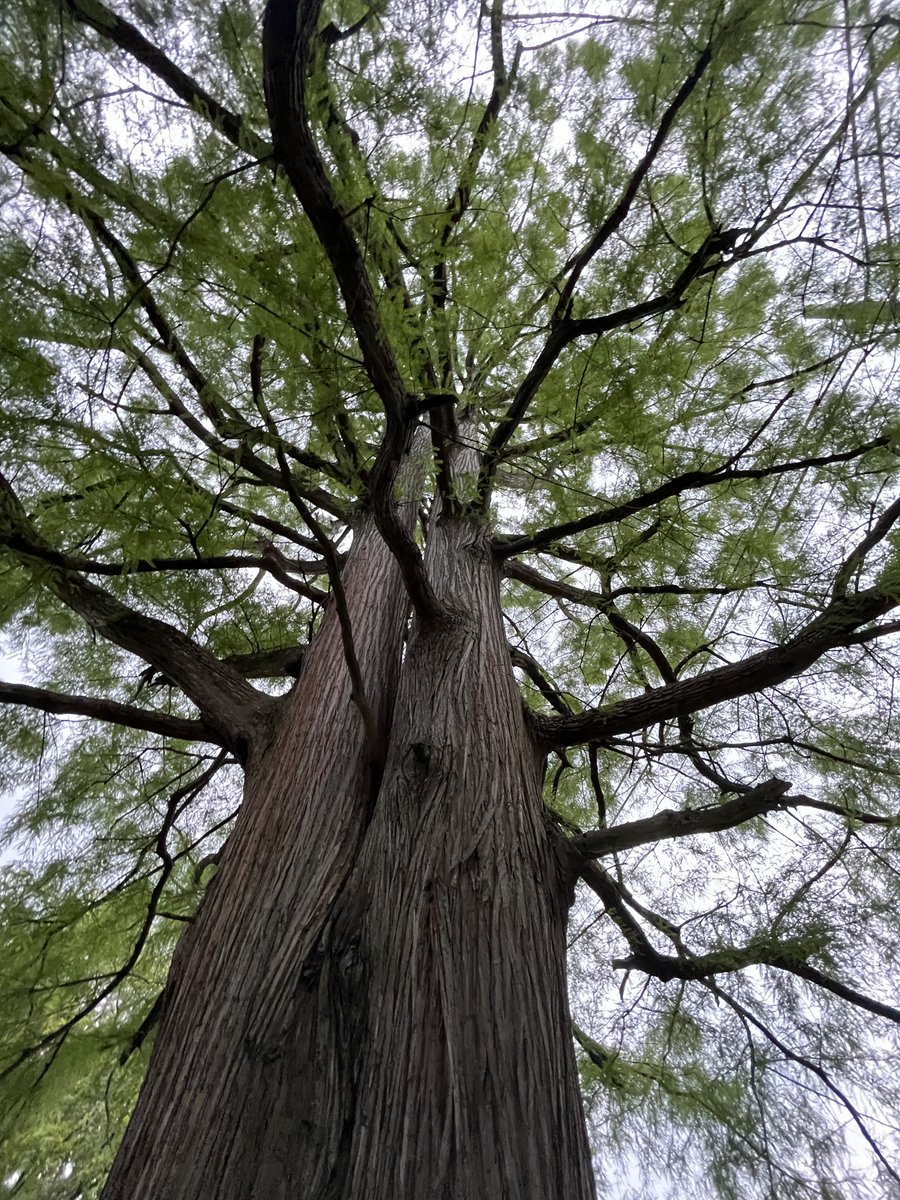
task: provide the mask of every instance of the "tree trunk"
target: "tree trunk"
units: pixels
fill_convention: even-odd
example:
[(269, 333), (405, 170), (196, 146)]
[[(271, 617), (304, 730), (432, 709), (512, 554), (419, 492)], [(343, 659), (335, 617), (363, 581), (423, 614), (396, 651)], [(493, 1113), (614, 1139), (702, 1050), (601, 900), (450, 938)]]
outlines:
[(329, 611), (271, 743), (250, 753), (244, 806), (215, 880), (173, 966), (163, 1019), (140, 1099), (103, 1194), (104, 1200), (251, 1200), (394, 1200), (495, 1198), (588, 1200), (593, 1187), (570, 1034), (565, 981), (566, 879), (540, 804), (542, 764), (529, 734), (502, 631), (497, 574), (483, 526), (446, 518), (432, 523), (428, 554), (429, 578), (452, 618), (440, 627), (414, 627), (400, 668), (407, 605), (393, 557), (370, 524), (358, 531), (344, 581), (362, 673), (388, 749), (383, 778), (376, 776), (350, 689), (336, 614)]

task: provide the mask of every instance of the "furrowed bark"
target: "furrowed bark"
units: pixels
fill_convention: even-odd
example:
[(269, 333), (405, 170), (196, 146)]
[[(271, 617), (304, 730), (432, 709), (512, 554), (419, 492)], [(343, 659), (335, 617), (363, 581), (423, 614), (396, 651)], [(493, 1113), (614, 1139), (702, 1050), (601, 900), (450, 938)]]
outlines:
[(425, 1197), (589, 1200), (593, 1185), (573, 1052), (565, 981), (565, 932), (571, 867), (542, 811), (542, 757), (527, 728), (502, 628), (497, 566), (484, 525), (447, 516), (432, 522), (427, 565), (437, 597), (452, 617), (441, 626), (418, 621), (399, 669), (406, 606), (400, 568), (372, 525), (357, 536), (343, 580), (360, 665), (389, 746), (383, 779), (375, 795), (362, 724), (352, 700), (336, 614), (328, 612), (271, 748), (248, 762), (247, 799), (216, 879), (173, 967), (163, 1021), (143, 1091), (102, 1200), (150, 1196), (178, 1200), (210, 1195), (222, 1200), (418, 1200)]
[(442, 517), (433, 526), (426, 562), (437, 596), (454, 617), (444, 628), (415, 628), (406, 655), (384, 785), (356, 875), (364, 901), (369, 1007), (362, 1027), (358, 1104), (341, 1195), (349, 1200), (430, 1197), (588, 1200), (593, 1184), (572, 1049), (565, 977), (566, 867), (544, 822), (541, 797), (542, 761), (526, 727), (502, 627), (497, 573), (483, 525)]
[[(334, 993), (334, 965), (323, 966), (330, 914), (350, 872), (371, 813), (374, 785), (362, 721), (353, 700), (333, 606), (304, 661), (303, 672), (269, 748), (258, 748), (248, 762), (244, 806), (201, 910), (177, 952), (166, 991), (165, 1011), (143, 1090), (102, 1196), (106, 1200), (134, 1200), (138, 1195), (166, 1200), (193, 1200), (202, 1195), (228, 1200), (326, 1195), (330, 1169), (341, 1141), (347, 1096), (337, 1020), (346, 1003)], [(344, 576), (344, 586), (370, 700), (386, 739), (396, 687), (407, 608), (401, 576), (390, 552), (366, 517), (360, 525)]]

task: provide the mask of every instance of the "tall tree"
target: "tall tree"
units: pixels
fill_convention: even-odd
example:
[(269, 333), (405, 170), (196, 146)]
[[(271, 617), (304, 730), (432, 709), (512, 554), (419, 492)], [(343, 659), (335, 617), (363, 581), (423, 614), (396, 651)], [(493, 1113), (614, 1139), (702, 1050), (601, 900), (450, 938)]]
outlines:
[(19, 807), (8, 827), (0, 963), (3, 1142), (0, 1195), (126, 1199), (579, 1198), (638, 1189), (742, 1196), (871, 1196), (900, 1184), (896, 1162), (898, 795), (893, 687), (900, 605), (897, 380), (898, 19), (878, 0), (633, 0), (610, 9), (341, 0), (237, 0), (177, 9), (168, 0), (24, 2), (3, 15), (0, 492), (3, 630), (27, 681), (0, 683), (6, 783)]

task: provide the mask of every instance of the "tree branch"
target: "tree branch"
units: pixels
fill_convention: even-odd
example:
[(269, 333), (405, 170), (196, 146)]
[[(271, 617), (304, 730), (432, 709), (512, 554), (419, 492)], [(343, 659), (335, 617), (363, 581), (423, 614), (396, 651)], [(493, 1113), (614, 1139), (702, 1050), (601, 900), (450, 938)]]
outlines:
[(657, 953), (640, 925), (628, 911), (624, 904), (614, 881), (600, 865), (588, 859), (578, 864), (577, 870), (581, 877), (602, 901), (605, 909), (622, 934), (634, 955), (650, 960)]
[(558, 712), (564, 715), (569, 715), (573, 712), (571, 706), (559, 691), (548, 679), (539, 664), (534, 658), (519, 647), (509, 644), (510, 653), (513, 666), (519, 667), (531, 679), (535, 686), (551, 706)]
[(86, 580), (80, 573), (58, 563), (58, 554), (37, 532), (9, 481), (0, 473), (0, 544), (8, 547), (37, 584), (47, 588), (66, 606), (81, 616), (101, 636), (152, 665), (183, 690), (201, 712), (201, 716), (222, 743), (244, 756), (262, 717), (275, 703), (248, 683), (237, 671), (218, 660), (178, 629), (158, 619), (139, 614), (107, 592)]
[(852, 460), (888, 444), (888, 438), (882, 435), (852, 450), (776, 464), (768, 467), (737, 468), (732, 458), (713, 470), (687, 472), (674, 477), (657, 487), (625, 501), (584, 517), (547, 528), (534, 534), (517, 537), (502, 537), (494, 539), (496, 552), (502, 558), (548, 547), (564, 537), (609, 524), (617, 523), (636, 513), (653, 507), (668, 499), (686, 491), (743, 479), (761, 479)]
[(397, 559), (412, 602), (421, 620), (433, 624), (444, 616), (427, 576), (420, 552), (412, 536), (399, 520), (393, 501), (393, 486), (410, 441), (417, 406), (406, 388), (383, 325), (365, 261), (341, 208), (310, 127), (307, 106), (307, 79), (318, 44), (316, 30), (322, 0), (269, 0), (265, 12), (263, 30), (264, 85), (275, 150), (330, 262), (370, 380), (383, 405), (387, 420), (385, 435), (369, 479), (369, 501), (379, 530)]
[(201, 720), (180, 718), (135, 706), (106, 699), (61, 693), (49, 690), (0, 681), (0, 703), (24, 706), (55, 715), (81, 716), (183, 740), (204, 741), (222, 744), (221, 735)]
[(841, 644), (848, 647), (854, 645), (865, 644), (887, 635), (900, 632), (900, 621), (893, 621), (877, 625), (871, 628), (850, 634), (845, 638)]
[[(248, 524), (256, 526), (312, 552), (317, 552), (318, 548), (314, 540), (279, 521), (226, 499), (223, 495), (210, 490), (199, 483), (176, 461), (172, 460), (175, 467), (184, 483), (206, 499), (211, 507), (211, 515), (218, 509)], [(341, 519), (349, 518), (349, 513), (344, 512)], [(321, 573), (317, 565), (316, 573)]]
[[(152, 291), (127, 247), (112, 233), (102, 215), (72, 189), (64, 176), (59, 182), (63, 204), (111, 254), (124, 282), (131, 290), (126, 306), (136, 301), (144, 311), (161, 343), (195, 393), (200, 407), (216, 432), (211, 433), (186, 407), (148, 356), (132, 347), (122, 338), (122, 343), (168, 404), (170, 413), (178, 418), (199, 441), (223, 459), (250, 472), (266, 485), (281, 488), (281, 474), (255, 453), (254, 447), (267, 438), (222, 398), (191, 357), (160, 308)], [(274, 434), (274, 448), (286, 451), (295, 461), (320, 471), (325, 465), (327, 474), (337, 474), (318, 457), (290, 446)], [(40, 181), (33, 161), (19, 144), (2, 144), (0, 151), (28, 175)], [(345, 516), (346, 506), (320, 488), (305, 488), (305, 494), (315, 504), (334, 515)], [(238, 445), (229, 447), (224, 439), (232, 439)]]
[(645, 693), (602, 709), (589, 710), (572, 717), (552, 717), (535, 713), (529, 714), (539, 739), (548, 748), (599, 741), (692, 713), (734, 698), (771, 687), (801, 673), (830, 650), (843, 646), (848, 636), (864, 625), (896, 607), (900, 602), (898, 592), (889, 582), (834, 601), (790, 639), (782, 644), (739, 661)]
[(724, 1001), (746, 1022), (758, 1029), (770, 1043), (776, 1047), (788, 1061), (792, 1061), (810, 1071), (820, 1079), (828, 1090), (842, 1103), (879, 1160), (893, 1179), (900, 1185), (900, 1175), (890, 1164), (868, 1130), (859, 1112), (844, 1092), (833, 1083), (825, 1070), (815, 1062), (791, 1049), (777, 1037), (757, 1018), (747, 1009), (731, 996), (722, 990), (712, 980), (705, 980), (704, 984), (714, 995)]
[(611, 603), (608, 597), (601, 592), (575, 586), (543, 575), (529, 566), (508, 558), (503, 565), (503, 575), (521, 582), (534, 589), (552, 597), (564, 599), (574, 603), (602, 611), (607, 611)]
[(861, 567), (868, 551), (884, 539), (900, 517), (900, 498), (898, 498), (883, 513), (865, 536), (846, 558), (837, 574), (832, 595), (839, 597), (845, 594), (853, 574)]
[(276, 152), (332, 266), (370, 378), (390, 420), (402, 425), (410, 413), (411, 403), (392, 350), (385, 335), (365, 261), (339, 203), (310, 128), (307, 107), (307, 77), (312, 67), (317, 42), (316, 28), (322, 5), (321, 0), (269, 0), (265, 11), (263, 31), (264, 77), (267, 106)]
[(734, 231), (712, 231), (690, 258), (688, 263), (666, 291), (653, 298), (599, 317), (574, 320), (571, 315), (574, 290), (583, 271), (625, 219), (641, 185), (662, 147), (681, 108), (690, 96), (712, 59), (713, 43), (710, 39), (664, 115), (647, 153), (635, 169), (619, 201), (588, 243), (566, 266), (569, 276), (554, 310), (549, 335), (538, 357), (520, 385), (506, 413), (494, 431), (485, 453), (479, 492), (482, 502), (486, 501), (499, 458), (524, 417), (533, 399), (565, 347), (581, 336), (599, 336), (635, 322), (680, 307), (688, 288), (708, 266), (711, 259), (720, 261), (721, 252), (733, 246)]
[(569, 277), (560, 295), (555, 311), (559, 317), (568, 316), (575, 288), (583, 271), (626, 218), (641, 186), (665, 143), (679, 113), (701, 80), (713, 57), (713, 41), (711, 37), (663, 115), (649, 148), (634, 170), (618, 202), (583, 249), (567, 265)]
[(598, 857), (662, 840), (722, 831), (775, 810), (802, 807), (830, 813), (864, 824), (891, 826), (900, 824), (900, 816), (876, 814), (809, 797), (803, 794), (786, 795), (791, 786), (790, 782), (774, 778), (743, 792), (734, 799), (695, 809), (666, 809), (651, 817), (573, 836), (568, 843), (575, 853), (589, 857)]
[(272, 148), (249, 129), (241, 116), (233, 113), (215, 99), (195, 80), (183, 71), (162, 51), (146, 39), (136, 27), (116, 14), (99, 0), (66, 0), (67, 7), (75, 18), (90, 26), (103, 37), (110, 40), (161, 80), (196, 113), (205, 119), (238, 148), (258, 159), (265, 159), (271, 156)]
[(576, 320), (566, 317), (553, 326), (543, 348), (520, 385), (505, 415), (495, 429), (485, 452), (480, 493), (486, 499), (491, 480), (508, 443), (524, 418), (533, 399), (564, 349), (581, 336), (599, 336), (648, 317), (676, 309), (682, 305), (686, 289), (698, 276), (714, 251), (713, 239), (707, 239), (668, 290), (651, 299), (599, 317)]
[[(44, 560), (66, 569), (108, 577), (120, 577), (137, 574), (249, 569), (264, 570), (284, 586), (317, 603), (323, 603), (327, 598), (327, 592), (294, 579), (289, 572), (309, 570), (317, 574), (326, 573), (327, 567), (323, 564), (294, 562), (268, 544), (261, 555), (213, 555), (206, 557), (192, 557), (143, 559), (127, 563), (113, 563), (64, 554), (49, 548), (44, 553)], [(20, 544), (14, 535), (5, 542), (13, 550)]]
[[(447, 274), (446, 249), (454, 230), (469, 208), (472, 190), (491, 130), (497, 122), (502, 107), (515, 80), (523, 47), (518, 43), (510, 67), (506, 67), (503, 48), (503, 11), (502, 0), (492, 0), (489, 13), (493, 83), (490, 96), (484, 109), (454, 191), (447, 204), (436, 234), (436, 257), (432, 273), (432, 303), (442, 322), (447, 299)], [(442, 386), (450, 387), (452, 367), (448, 330), (443, 324), (438, 333), (442, 344)], [(433, 423), (437, 437), (439, 432)]]
[(370, 760), (375, 768), (380, 771), (383, 759), (383, 748), (380, 736), (377, 717), (366, 695), (365, 684), (355, 647), (352, 624), (335, 547), (302, 499), (292, 487), (289, 469), (283, 456), (279, 451), (279, 459), (289, 496), (319, 545), (328, 565), (328, 572), (340, 628), (344, 656), (351, 683), (351, 696), (360, 712), (366, 736)]
[(245, 678), (269, 678), (287, 676), (296, 678), (301, 674), (308, 646), (294, 646), (280, 647), (266, 651), (260, 651), (226, 656), (222, 661), (235, 669)]
[[(298, 645), (224, 656), (220, 661), (239, 672), (244, 679), (298, 678), (302, 671), (308, 647), (304, 645)], [(151, 667), (141, 674), (141, 687), (171, 686), (171, 681)]]
[(221, 752), (207, 769), (189, 783), (171, 793), (168, 799), (164, 818), (153, 847), (160, 862), (157, 878), (150, 892), (146, 910), (140, 922), (131, 949), (122, 965), (98, 979), (106, 981), (98, 992), (81, 1006), (76, 1013), (31, 1045), (24, 1048), (0, 1073), (0, 1080), (9, 1076), (23, 1063), (38, 1054), (42, 1054), (43, 1060), (39, 1080), (47, 1073), (62, 1045), (74, 1028), (100, 1006), (133, 971), (145, 948), (154, 921), (159, 914), (159, 903), (181, 852), (173, 855), (167, 844), (169, 835), (178, 817), (189, 802), (195, 798), (224, 763), (226, 756)]
[(579, 834), (571, 838), (569, 844), (575, 852), (586, 857), (596, 857), (621, 851), (657, 841), (725, 830), (773, 810), (795, 804), (794, 800), (786, 800), (785, 795), (791, 787), (790, 782), (773, 778), (732, 800), (697, 809), (676, 810), (668, 809), (649, 817), (600, 830)]
[(900, 1010), (872, 998), (810, 966), (792, 953), (791, 947), (780, 947), (762, 942), (743, 947), (727, 946), (701, 956), (684, 951), (680, 956), (664, 955), (654, 950), (649, 958), (637, 952), (627, 958), (614, 960), (612, 964), (617, 969), (637, 969), (665, 981), (676, 978), (687, 980), (707, 979), (714, 975), (738, 972), (750, 966), (766, 966), (790, 973), (836, 995), (858, 1007), (900, 1025)]

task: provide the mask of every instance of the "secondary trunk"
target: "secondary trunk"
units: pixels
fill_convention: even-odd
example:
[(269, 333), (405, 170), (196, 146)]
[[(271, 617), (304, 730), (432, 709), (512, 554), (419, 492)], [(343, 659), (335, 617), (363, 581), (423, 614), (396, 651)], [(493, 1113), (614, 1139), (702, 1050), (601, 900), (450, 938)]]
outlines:
[(594, 1194), (572, 1051), (565, 974), (566, 880), (541, 808), (542, 762), (527, 731), (502, 625), (497, 575), (483, 526), (444, 518), (432, 526), (428, 557), (430, 581), (453, 618), (441, 629), (414, 629), (404, 663), (385, 778), (356, 871), (366, 901), (363, 934), (367, 967), (368, 1012), (361, 1052), (357, 1102), (344, 1196), (362, 1197), (579, 1198)]
[(496, 572), (482, 527), (451, 518), (433, 523), (428, 556), (432, 584), (452, 615), (442, 628), (414, 628), (400, 668), (406, 604), (395, 566), (380, 537), (368, 526), (358, 534), (344, 580), (358, 657), (389, 748), (383, 778), (373, 780), (359, 714), (353, 706), (335, 614), (328, 614), (269, 749), (249, 759), (245, 804), (220, 869), (174, 966), (163, 1021), (137, 1108), (103, 1194), (105, 1200), (193, 1200), (200, 1196), (234, 1200), (374, 1200), (501, 1197), (586, 1200), (593, 1189), (570, 1036), (565, 984), (566, 879), (544, 820), (540, 796), (542, 764), (529, 736), (503, 635)]

